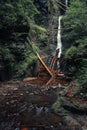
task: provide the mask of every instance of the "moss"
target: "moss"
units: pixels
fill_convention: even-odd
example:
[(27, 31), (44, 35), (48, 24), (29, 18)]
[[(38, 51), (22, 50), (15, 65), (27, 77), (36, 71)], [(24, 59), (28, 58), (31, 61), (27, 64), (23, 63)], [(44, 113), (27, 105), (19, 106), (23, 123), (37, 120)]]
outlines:
[(57, 101), (53, 104), (52, 108), (56, 114), (61, 115), (59, 116), (63, 116), (67, 115), (68, 111), (67, 110), (63, 108), (63, 99), (64, 101), (63, 97), (58, 97)]
[(65, 54), (66, 59), (67, 58), (71, 56), (72, 55), (76, 55), (77, 53), (77, 48), (74, 46), (72, 46), (68, 49), (67, 50)]

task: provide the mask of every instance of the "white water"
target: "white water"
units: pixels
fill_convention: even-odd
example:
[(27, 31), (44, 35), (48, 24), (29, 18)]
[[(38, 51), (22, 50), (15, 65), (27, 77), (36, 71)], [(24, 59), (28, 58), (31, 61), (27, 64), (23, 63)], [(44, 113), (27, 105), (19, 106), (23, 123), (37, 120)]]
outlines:
[(62, 48), (61, 35), (61, 22), (62, 16), (59, 16), (58, 23), (58, 27), (57, 40), (57, 46), (56, 51), (58, 49), (59, 50), (58, 57), (59, 59), (60, 57), (62, 52)]
[(66, 0), (66, 4), (65, 2), (67, 8), (68, 4), (68, 0)]
[[(57, 44), (56, 51), (58, 49), (59, 50), (58, 57), (59, 59), (61, 56), (62, 51), (62, 47), (61, 34), (61, 22), (62, 16), (59, 16), (58, 21), (58, 27), (57, 40)], [(65, 3), (66, 7), (68, 7), (68, 0), (66, 0)]]

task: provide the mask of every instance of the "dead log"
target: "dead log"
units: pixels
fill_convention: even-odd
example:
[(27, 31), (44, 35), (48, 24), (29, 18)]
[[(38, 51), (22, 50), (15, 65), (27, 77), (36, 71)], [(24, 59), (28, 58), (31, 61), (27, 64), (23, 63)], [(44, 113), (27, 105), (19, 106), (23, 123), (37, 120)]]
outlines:
[(54, 77), (51, 77), (47, 82), (45, 85), (47, 86), (53, 81)]
[(45, 69), (49, 74), (49, 75), (53, 77), (53, 74), (52, 73), (44, 62), (38, 53), (36, 53), (39, 60)]
[(52, 59), (51, 66), (49, 67), (53, 70), (57, 60), (57, 57), (55, 55)]
[(64, 73), (60, 73), (56, 76), (64, 77), (65, 76)]
[(33, 80), (36, 80), (38, 78), (36, 77), (27, 77), (29, 78), (24, 78), (23, 81), (26, 82)]
[(56, 49), (56, 53), (55, 56), (53, 56), (51, 63), (50, 68), (53, 70), (57, 61), (58, 57), (59, 49)]

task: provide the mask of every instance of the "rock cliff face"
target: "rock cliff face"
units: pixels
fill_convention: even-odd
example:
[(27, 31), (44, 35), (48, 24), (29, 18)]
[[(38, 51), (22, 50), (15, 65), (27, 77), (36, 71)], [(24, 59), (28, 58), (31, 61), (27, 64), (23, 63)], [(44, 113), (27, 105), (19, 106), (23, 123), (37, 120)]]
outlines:
[(42, 0), (44, 1), (40, 0), (35, 0), (35, 4), (37, 8), (40, 12), (40, 14), (35, 18), (37, 19), (35, 19), (37, 23), (42, 25), (43, 26), (47, 29), (47, 37), (48, 35), (47, 39), (44, 40), (44, 44), (46, 45), (46, 53), (48, 53), (48, 55), (53, 55), (55, 53), (57, 41), (57, 33), (58, 23), (59, 9), (52, 0)]

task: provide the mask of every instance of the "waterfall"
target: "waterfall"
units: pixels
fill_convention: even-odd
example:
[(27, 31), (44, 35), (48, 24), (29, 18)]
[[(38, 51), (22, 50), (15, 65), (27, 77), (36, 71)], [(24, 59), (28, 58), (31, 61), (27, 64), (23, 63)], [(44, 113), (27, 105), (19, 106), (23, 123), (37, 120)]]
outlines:
[[(62, 57), (61, 56), (62, 51), (62, 47), (61, 36), (61, 22), (62, 16), (59, 16), (58, 21), (58, 27), (57, 40), (57, 44), (56, 51), (57, 49), (59, 53), (58, 54), (58, 58)], [(67, 8), (68, 5), (68, 0), (65, 0), (65, 4)], [(67, 10), (67, 9), (66, 8), (66, 10)]]
[(61, 35), (61, 22), (62, 16), (59, 16), (58, 23), (58, 27), (57, 40), (57, 46), (56, 50), (60, 51), (59, 52), (58, 54), (58, 58), (60, 58), (62, 52), (62, 48)]
[(68, 0), (65, 1), (66, 7), (68, 6)]
[(57, 60), (55, 60), (55, 58), (52, 60), (51, 68), (55, 67), (53, 66), (55, 63), (55, 61), (56, 61), (56, 67), (59, 68), (60, 68), (60, 60), (59, 60), (61, 56), (62, 52), (62, 48), (61, 35), (61, 20), (63, 16), (63, 14), (65, 14), (67, 10), (68, 4), (68, 0), (62, 0), (64, 1), (58, 3), (61, 3), (62, 11), (60, 11), (60, 15), (61, 14), (58, 19), (58, 28), (57, 37), (57, 41), (56, 54), (55, 56), (57, 57)]

